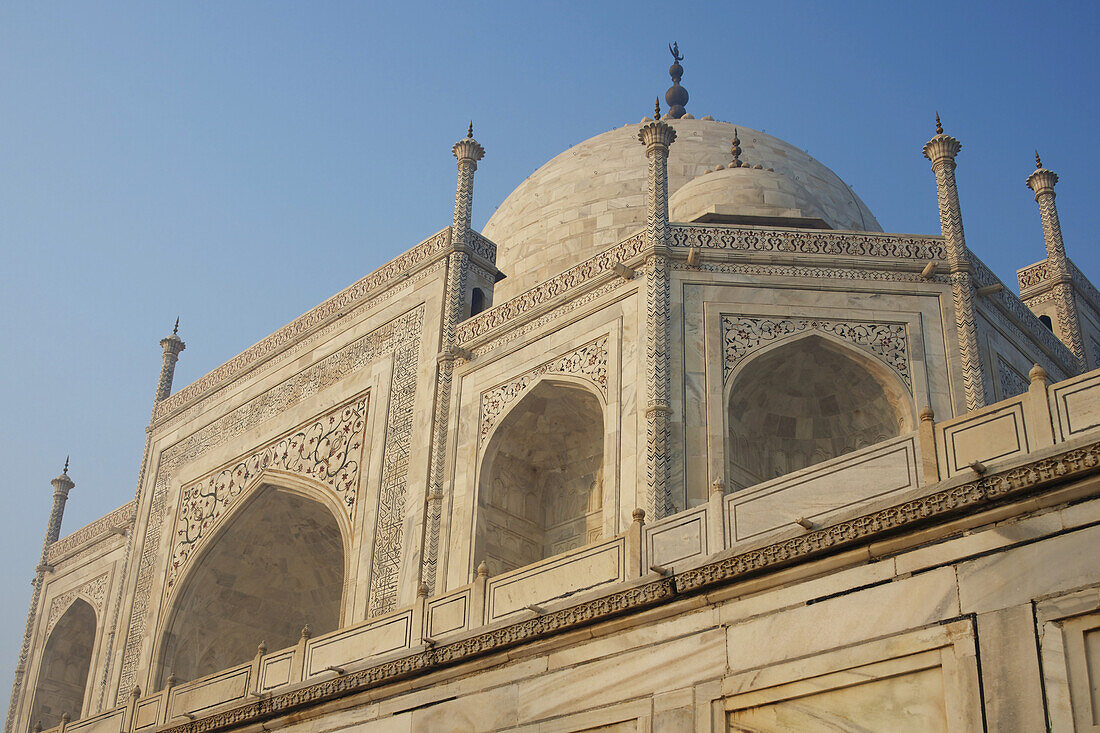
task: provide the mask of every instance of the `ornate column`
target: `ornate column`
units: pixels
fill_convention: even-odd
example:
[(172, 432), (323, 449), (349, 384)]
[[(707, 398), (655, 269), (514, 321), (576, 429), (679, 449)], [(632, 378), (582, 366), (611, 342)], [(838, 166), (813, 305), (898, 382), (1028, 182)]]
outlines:
[(14, 722), (22, 690), (22, 683), (25, 675), (36, 616), (46, 573), (53, 569), (48, 563), (48, 548), (59, 539), (64, 510), (69, 491), (76, 485), (67, 474), (68, 462), (67, 457), (63, 473), (51, 481), (53, 488), (53, 503), (49, 517), (39, 565), (36, 568), (35, 577), (32, 581), (32, 596), (22, 645), (14, 676), (13, 688), (4, 733), (10, 733)]
[(170, 396), (174, 375), (174, 371), (178, 358), (179, 353), (185, 349), (185, 343), (178, 336), (179, 319), (177, 318), (172, 334), (159, 341), (163, 350), (162, 359), (162, 365), (154, 400), (154, 404)]
[(422, 556), (421, 583), (427, 585), (431, 592), (436, 592), (436, 575), (440, 524), (444, 494), (444, 469), (448, 438), (448, 423), (451, 404), (451, 387), (454, 364), (457, 357), (455, 336), (458, 323), (466, 316), (470, 242), (473, 196), (473, 183), (478, 161), (484, 157), (484, 149), (473, 137), (472, 121), (465, 137), (451, 148), (457, 162), (458, 177), (451, 235), (451, 252), (448, 257), (441, 330), (440, 352), (438, 358), (433, 439), (431, 453), (430, 479), (426, 509), (424, 546)]
[(972, 281), (968, 251), (966, 247), (955, 175), (955, 157), (961, 149), (961, 144), (957, 139), (944, 134), (938, 113), (936, 119), (936, 135), (923, 146), (924, 156), (931, 161), (936, 180), (941, 229), (945, 242), (954, 303), (957, 332), (963, 369), (962, 375), (967, 409), (974, 410), (986, 405), (984, 380), (976, 331), (974, 305), (977, 295)]
[(654, 120), (641, 126), (638, 137), (645, 146), (648, 160), (648, 184), (646, 204), (646, 238), (650, 252), (646, 260), (646, 376), (647, 398), (646, 415), (647, 437), (647, 510), (655, 520), (672, 513), (669, 479), (670, 391), (669, 339), (670, 275), (668, 256), (671, 235), (669, 221), (667, 167), (669, 148), (676, 138), (676, 131), (672, 126), (659, 120), (659, 102)]
[(1058, 181), (1058, 175), (1054, 172), (1044, 168), (1036, 151), (1036, 170), (1031, 173), (1026, 182), (1027, 186), (1035, 192), (1035, 199), (1038, 205), (1041, 219), (1047, 256), (1048, 276), (1053, 283), (1052, 290), (1057, 308), (1059, 337), (1071, 350), (1079, 362), (1078, 369), (1083, 372), (1086, 368), (1086, 358), (1080, 320), (1074, 297), (1071, 273), (1064, 246), (1056, 204), (1054, 188)]

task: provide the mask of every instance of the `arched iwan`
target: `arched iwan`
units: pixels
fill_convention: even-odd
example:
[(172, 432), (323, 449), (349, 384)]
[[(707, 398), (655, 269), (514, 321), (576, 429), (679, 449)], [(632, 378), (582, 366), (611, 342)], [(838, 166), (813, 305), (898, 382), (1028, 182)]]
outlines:
[(45, 730), (60, 724), (62, 715), (67, 713), (73, 721), (79, 719), (82, 715), (92, 659), (97, 626), (95, 610), (83, 599), (77, 597), (54, 626), (46, 643), (35, 688), (30, 722), (32, 727), (40, 723)]
[(324, 490), (297, 476), (277, 476), (267, 471), (245, 501), (237, 505), (191, 565), (175, 593), (159, 637), (160, 641), (154, 663), (156, 688), (162, 687), (171, 673), (180, 681), (198, 678), (252, 659), (261, 641), (273, 650), (292, 645), (306, 624), (316, 635), (333, 631), (341, 626), (350, 542), (340, 511), (331, 505)]
[(806, 333), (774, 344), (742, 363), (731, 377), (727, 398), (727, 463), (731, 488), (744, 488), (900, 435), (914, 428), (914, 408), (907, 387), (894, 372), (866, 352), (819, 333)]
[(476, 561), (485, 560), (493, 574), (519, 567), (600, 539), (603, 527), (604, 447), (605, 423), (603, 402), (585, 381), (554, 376), (540, 379), (506, 413), (489, 436), (479, 473)]

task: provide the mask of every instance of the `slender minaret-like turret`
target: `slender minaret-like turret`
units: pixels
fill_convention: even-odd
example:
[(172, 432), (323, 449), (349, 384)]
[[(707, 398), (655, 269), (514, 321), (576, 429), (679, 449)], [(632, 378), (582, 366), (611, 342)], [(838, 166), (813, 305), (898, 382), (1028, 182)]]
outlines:
[(159, 342), (163, 350), (162, 359), (162, 366), (155, 394), (154, 403), (158, 402), (170, 396), (174, 376), (174, 372), (179, 354), (187, 347), (178, 334), (179, 318), (177, 318), (172, 333)]
[(645, 145), (648, 164), (646, 208), (646, 242), (649, 253), (646, 259), (646, 307), (648, 318), (646, 334), (647, 418), (647, 510), (655, 520), (672, 513), (673, 509), (669, 486), (669, 442), (671, 407), (670, 402), (671, 385), (670, 381), (669, 348), (670, 267), (668, 254), (671, 235), (669, 220), (667, 163), (670, 145), (676, 140), (676, 131), (672, 126), (660, 120), (659, 100), (653, 121), (642, 125), (637, 138)]
[(1080, 372), (1086, 369), (1086, 358), (1082, 330), (1073, 288), (1072, 275), (1066, 253), (1061, 231), (1059, 217), (1055, 202), (1055, 186), (1060, 178), (1056, 173), (1044, 167), (1037, 150), (1035, 156), (1036, 168), (1027, 179), (1026, 184), (1034, 193), (1039, 209), (1046, 250), (1046, 278), (1051, 284), (1057, 315), (1056, 333), (1078, 360)]
[(25, 673), (36, 616), (46, 573), (52, 571), (52, 567), (48, 564), (50, 547), (60, 536), (63, 515), (69, 492), (76, 485), (67, 474), (69, 460), (67, 456), (63, 472), (51, 482), (53, 493), (52, 508), (48, 519), (46, 531), (39, 563), (32, 581), (32, 596), (20, 654), (15, 672), (12, 695), (5, 727), (5, 733), (11, 733)]
[(936, 179), (939, 212), (952, 288), (958, 340), (963, 371), (962, 375), (967, 410), (974, 410), (986, 405), (985, 386), (976, 329), (974, 306), (976, 294), (972, 279), (968, 251), (966, 247), (955, 175), (955, 158), (962, 146), (958, 140), (945, 134), (937, 112), (936, 117), (936, 135), (923, 146), (924, 156), (929, 160)]
[(469, 315), (467, 282), (470, 275), (470, 253), (473, 242), (471, 230), (474, 176), (478, 162), (484, 157), (485, 149), (473, 138), (473, 124), (471, 120), (465, 138), (452, 145), (452, 153), (456, 159), (458, 172), (451, 235), (451, 249), (447, 262), (447, 278), (442, 317), (437, 375), (433, 441), (431, 455), (429, 492), (427, 497), (423, 560), (421, 566), (421, 583), (436, 591), (436, 565), (443, 498), (444, 471), (454, 362), (459, 356), (456, 352), (456, 330), (459, 322)]

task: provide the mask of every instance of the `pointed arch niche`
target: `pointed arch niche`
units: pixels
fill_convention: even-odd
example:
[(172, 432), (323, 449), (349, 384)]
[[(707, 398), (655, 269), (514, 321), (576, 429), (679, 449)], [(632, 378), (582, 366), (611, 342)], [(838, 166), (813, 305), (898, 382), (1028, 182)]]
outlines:
[(478, 486), (478, 529), (476, 563), (484, 559), (493, 575), (517, 568), (601, 539), (604, 523), (605, 419), (603, 402), (594, 390), (578, 380), (546, 378), (536, 383), (496, 425), (483, 455)]
[(218, 533), (193, 562), (176, 593), (162, 634), (155, 665), (156, 689), (162, 688), (172, 673), (180, 682), (194, 679), (252, 660), (261, 641), (272, 651), (296, 644), (303, 627), (309, 625), (314, 636), (340, 628), (344, 609), (347, 548), (347, 530), (321, 492), (302, 486), (287, 487), (261, 483), (221, 526)]
[(84, 600), (77, 597), (53, 627), (46, 643), (35, 689), (30, 726), (41, 723), (43, 730), (60, 725), (62, 715), (66, 713), (75, 721), (81, 717), (92, 659), (97, 624), (95, 610)]
[(743, 362), (731, 376), (727, 401), (727, 463), (731, 488), (745, 488), (897, 436), (914, 429), (913, 402), (906, 387), (896, 373), (868, 353), (820, 333), (807, 333), (777, 342)]

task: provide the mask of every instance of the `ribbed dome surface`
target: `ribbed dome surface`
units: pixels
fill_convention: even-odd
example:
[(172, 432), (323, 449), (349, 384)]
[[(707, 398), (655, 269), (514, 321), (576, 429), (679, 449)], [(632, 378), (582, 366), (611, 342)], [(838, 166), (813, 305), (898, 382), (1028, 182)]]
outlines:
[[(647, 165), (644, 146), (636, 139), (640, 124), (631, 124), (596, 136), (569, 149), (542, 166), (510, 194), (487, 222), (483, 233), (498, 244), (497, 265), (508, 277), (496, 286), (494, 301), (499, 303), (521, 293), (618, 242), (644, 226)], [(883, 231), (870, 211), (838, 176), (802, 150), (768, 134), (737, 125), (744, 162), (771, 168), (802, 188), (820, 208), (820, 217), (835, 230)], [(709, 169), (730, 163), (735, 125), (711, 120), (683, 119), (667, 121), (677, 130), (677, 139), (669, 150), (669, 189), (670, 195)]]

